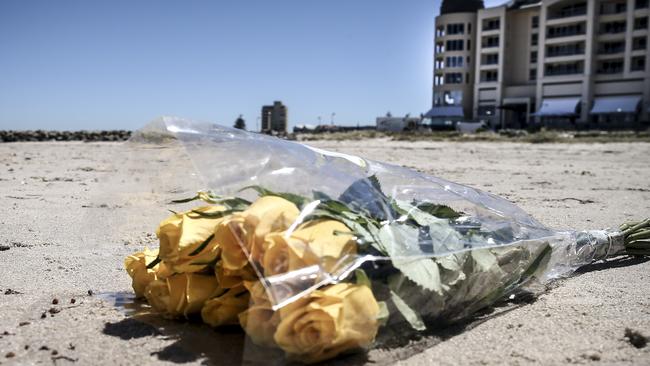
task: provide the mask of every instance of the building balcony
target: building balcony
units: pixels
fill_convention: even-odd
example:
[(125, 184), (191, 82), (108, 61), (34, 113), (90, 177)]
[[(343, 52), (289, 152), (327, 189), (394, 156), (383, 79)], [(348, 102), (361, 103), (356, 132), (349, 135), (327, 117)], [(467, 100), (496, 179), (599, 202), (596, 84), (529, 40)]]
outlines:
[(578, 34), (580, 35), (575, 35), (563, 37), (550, 38), (546, 38), (545, 43), (547, 45), (559, 44), (566, 43), (575, 43), (586, 40), (586, 35), (584, 34)]
[(603, 55), (607, 55), (620, 54), (625, 52), (625, 43), (621, 42), (621, 43), (614, 46), (600, 46), (597, 52), (597, 55), (601, 56)]
[(495, 28), (497, 29), (483, 30), (482, 29), (481, 35), (484, 36), (495, 36), (500, 35), (500, 28)]
[(562, 56), (548, 57), (548, 55), (545, 59), (546, 62), (551, 62), (555, 63), (564, 62), (568, 62), (581, 61), (585, 59), (585, 55), (583, 54), (579, 54), (581, 55), (568, 55)]
[(570, 16), (572, 17), (557, 18), (547, 19), (546, 24), (548, 26), (565, 24), (566, 23), (574, 23), (583, 22), (587, 21), (587, 17), (586, 14), (582, 14), (584, 15)]
[(499, 64), (497, 63), (493, 64), (484, 64), (480, 65), (480, 69), (481, 71), (486, 70), (496, 70), (499, 68)]
[(563, 57), (568, 56), (584, 56), (585, 51), (584, 48), (580, 47), (581, 48), (565, 48), (557, 50), (547, 50), (546, 55), (547, 58)]
[(584, 74), (584, 69), (582, 63), (576, 62), (565, 64), (546, 64), (544, 72), (544, 76), (549, 77), (561, 76), (580, 75)]

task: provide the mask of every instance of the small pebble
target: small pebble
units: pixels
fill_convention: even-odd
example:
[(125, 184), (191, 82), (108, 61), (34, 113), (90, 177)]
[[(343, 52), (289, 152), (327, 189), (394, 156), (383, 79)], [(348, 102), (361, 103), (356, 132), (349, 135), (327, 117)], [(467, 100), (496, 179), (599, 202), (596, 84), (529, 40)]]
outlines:
[(31, 323), (27, 321), (22, 321), (24, 322), (20, 322), (19, 325), (19, 326), (23, 326), (28, 325)]
[(92, 290), (88, 290), (88, 294), (89, 296), (93, 296), (93, 291)]
[(43, 312), (41, 315), (41, 319), (42, 319), (46, 318), (47, 314), (46, 316), (46, 312)]
[(51, 354), (53, 355), (57, 355), (58, 353), (58, 351), (56, 350), (52, 350)]
[(24, 350), (28, 350), (30, 346), (29, 345), (25, 345), (24, 348)]
[(38, 349), (41, 350), (45, 350), (45, 351), (49, 350), (49, 347), (47, 346), (42, 346)]
[(6, 358), (11, 358), (15, 357), (15, 353), (13, 352), (9, 352), (6, 354)]
[(57, 305), (59, 302), (60, 301), (56, 298), (55, 297), (52, 301), (53, 306), (54, 305)]
[(75, 304), (76, 303), (76, 299), (72, 298), (70, 301), (71, 304)]

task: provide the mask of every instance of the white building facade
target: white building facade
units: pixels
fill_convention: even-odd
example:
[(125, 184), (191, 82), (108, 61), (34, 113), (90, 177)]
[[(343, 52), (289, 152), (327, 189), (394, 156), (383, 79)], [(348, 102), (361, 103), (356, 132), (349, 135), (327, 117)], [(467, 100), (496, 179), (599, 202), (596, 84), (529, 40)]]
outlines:
[[(445, 115), (447, 110), (459, 114), (462, 106), (462, 118), (468, 120), (482, 120), (497, 128), (524, 128), (533, 125), (544, 125), (562, 128), (636, 126), (650, 121), (650, 5), (648, 0), (518, 0), (500, 6), (468, 12), (442, 14), (436, 18), (433, 100), (432, 114)], [(461, 56), (464, 62), (459, 64)]]

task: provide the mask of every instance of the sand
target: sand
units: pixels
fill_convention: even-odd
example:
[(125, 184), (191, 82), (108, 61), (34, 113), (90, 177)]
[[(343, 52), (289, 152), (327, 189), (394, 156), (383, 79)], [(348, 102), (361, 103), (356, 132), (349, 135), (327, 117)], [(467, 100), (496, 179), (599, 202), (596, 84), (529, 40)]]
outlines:
[[(190, 163), (173, 150), (150, 149), (138, 155), (125, 154), (119, 143), (8, 143), (0, 145), (0, 306), (0, 364), (155, 364), (174, 363), (231, 365), (243, 363), (244, 338), (235, 329), (217, 332), (198, 324), (167, 321), (143, 314), (132, 304), (129, 279), (122, 267), (124, 256), (156, 243), (152, 231), (166, 213), (168, 199), (191, 195), (192, 190), (203, 188)], [(627, 328), (650, 337), (650, 262), (644, 259), (625, 259), (589, 265), (572, 277), (554, 284), (548, 291), (526, 303), (495, 312), (463, 325), (435, 331), (404, 346), (370, 352), (366, 358), (357, 356), (340, 360), (337, 364), (473, 365), (528, 364), (650, 364), (650, 346), (635, 348), (624, 335)], [(309, 142), (315, 146), (403, 165), (500, 195), (515, 203), (549, 226), (561, 228), (594, 229), (611, 227), (627, 220), (650, 216), (650, 143), (602, 144), (534, 144), (498, 143), (396, 142), (377, 139), (362, 142)]]

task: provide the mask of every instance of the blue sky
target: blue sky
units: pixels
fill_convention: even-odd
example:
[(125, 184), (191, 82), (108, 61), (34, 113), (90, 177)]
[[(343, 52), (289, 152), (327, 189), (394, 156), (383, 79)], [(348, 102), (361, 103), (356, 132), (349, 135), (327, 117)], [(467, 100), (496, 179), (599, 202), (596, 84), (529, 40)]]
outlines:
[(333, 112), (335, 124), (373, 123), (375, 117), (390, 111), (395, 115), (425, 113), (431, 102), (431, 86), (433, 21), (441, 3), (430, 0), (339, 0), (317, 1), (294, 0), (186, 1), (138, 0), (85, 1), (81, 0), (1, 0), (0, 5), (0, 129), (136, 129), (159, 115), (174, 115), (230, 125), (242, 113), (249, 128), (255, 129), (261, 106), (280, 99), (289, 106), (290, 125), (305, 123), (329, 122)]

